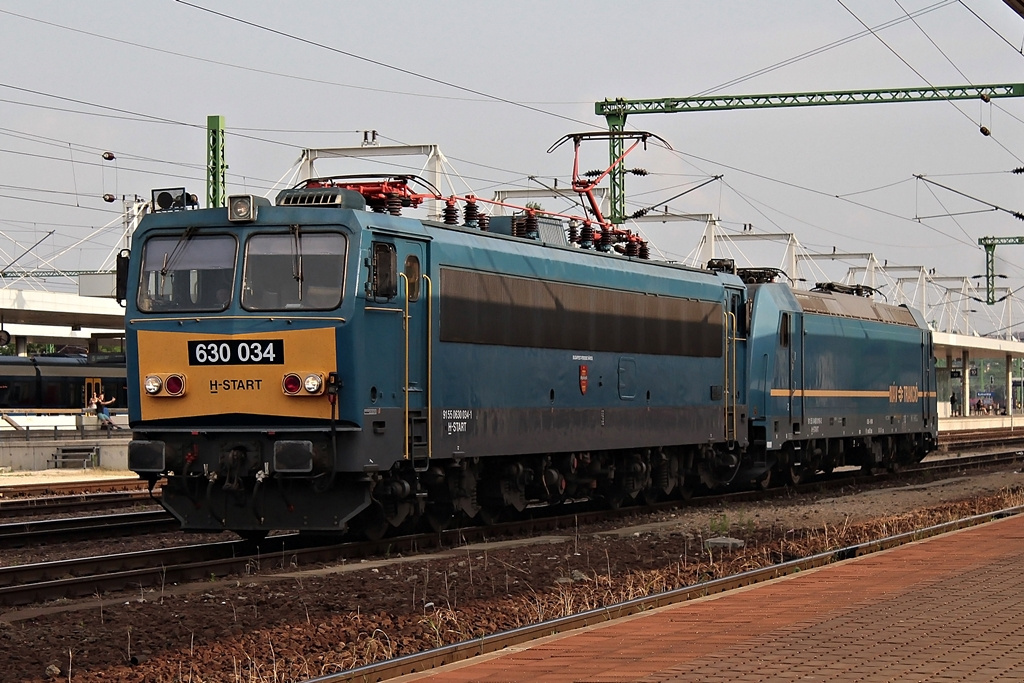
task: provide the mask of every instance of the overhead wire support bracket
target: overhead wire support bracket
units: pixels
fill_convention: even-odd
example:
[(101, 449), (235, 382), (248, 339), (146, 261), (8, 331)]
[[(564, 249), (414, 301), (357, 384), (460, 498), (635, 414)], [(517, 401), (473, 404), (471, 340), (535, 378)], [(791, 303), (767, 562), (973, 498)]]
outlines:
[(994, 256), (996, 245), (1017, 245), (1024, 244), (1024, 236), (1017, 236), (1015, 237), (982, 237), (978, 239), (979, 245), (983, 246), (985, 250), (986, 262), (986, 271), (985, 275), (986, 283), (986, 302), (989, 306), (997, 303), (995, 296), (996, 288), (994, 282), (996, 278)]
[[(908, 88), (770, 94), (706, 96), (650, 99), (608, 99), (595, 103), (595, 113), (606, 118), (609, 132), (624, 133), (627, 116), (631, 114), (664, 113), (695, 111), (717, 111), (735, 109), (906, 102), (980, 99), (986, 103), (992, 99), (1024, 96), (1024, 84), (1000, 84), (945, 86), (931, 86)], [(625, 174), (619, 166), (610, 173), (610, 221), (618, 225), (625, 221)], [(613, 135), (609, 140), (609, 157), (613, 162), (622, 154), (622, 139)]]

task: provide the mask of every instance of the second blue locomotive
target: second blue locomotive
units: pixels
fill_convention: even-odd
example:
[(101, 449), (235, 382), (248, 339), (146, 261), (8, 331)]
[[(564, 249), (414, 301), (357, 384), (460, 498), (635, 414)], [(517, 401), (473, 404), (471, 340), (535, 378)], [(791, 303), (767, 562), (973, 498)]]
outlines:
[(130, 467), (151, 482), (166, 476), (162, 500), (187, 530), (228, 529), (255, 537), (272, 530), (338, 531), (356, 527), (370, 536), (428, 521), (438, 528), (457, 518), (494, 519), (510, 510), (587, 498), (617, 505), (637, 498), (650, 499), (785, 477), (792, 481), (840, 466), (891, 467), (921, 460), (935, 445), (937, 421), (931, 334), (918, 312), (839, 291), (806, 292), (721, 262), (706, 270), (649, 261), (633, 241), (618, 253), (607, 238), (534, 220), (496, 219), (484, 231), (475, 204), (461, 222), (449, 203), (444, 222), (400, 216), (405, 179), (395, 177), (388, 186), (327, 180), (282, 192), (275, 204), (250, 196), (231, 197), (228, 208), (158, 212), (143, 219), (124, 267), (131, 423)]

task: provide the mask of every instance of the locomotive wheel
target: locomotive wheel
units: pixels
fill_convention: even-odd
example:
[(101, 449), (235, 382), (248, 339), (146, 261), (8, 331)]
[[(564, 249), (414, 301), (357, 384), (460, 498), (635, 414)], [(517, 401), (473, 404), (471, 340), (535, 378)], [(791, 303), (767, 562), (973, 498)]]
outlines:
[(801, 463), (791, 463), (788, 468), (788, 479), (791, 484), (795, 486), (808, 479), (810, 474), (809, 468), (805, 465)]
[(503, 509), (498, 509), (486, 507), (481, 507), (476, 517), (476, 518), (483, 526), (492, 526), (499, 523), (502, 519), (503, 513)]
[(658, 503), (662, 498), (661, 491), (655, 488), (647, 487), (641, 491), (640, 496), (644, 504), (649, 506)]
[(627, 498), (626, 493), (620, 489), (616, 488), (615, 490), (609, 492), (606, 497), (606, 501), (609, 508), (613, 510), (618, 510), (623, 506)]
[(762, 476), (755, 480), (755, 485), (762, 490), (767, 490), (774, 485), (773, 469), (769, 468)]
[(453, 521), (454, 517), (453, 511), (450, 506), (431, 506), (424, 515), (430, 528), (437, 533), (443, 532), (450, 527)]
[(362, 536), (371, 541), (377, 541), (383, 538), (388, 531), (390, 526), (382, 506), (377, 502), (371, 502), (370, 506), (360, 513), (353, 522), (353, 526)]

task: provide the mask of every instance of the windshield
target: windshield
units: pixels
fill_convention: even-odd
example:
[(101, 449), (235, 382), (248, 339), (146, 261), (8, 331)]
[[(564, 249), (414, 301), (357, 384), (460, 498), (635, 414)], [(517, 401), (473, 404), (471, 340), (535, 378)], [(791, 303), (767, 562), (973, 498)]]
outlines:
[(193, 236), (188, 231), (180, 236), (162, 236), (150, 238), (144, 245), (141, 280), (137, 300), (139, 310), (145, 312), (165, 312), (224, 311), (231, 301), (235, 270), (237, 241), (232, 235)]
[(323, 310), (334, 309), (340, 305), (344, 283), (346, 240), (342, 233), (305, 233), (296, 225), (288, 233), (253, 235), (247, 242), (243, 274), (242, 306), (249, 310)]

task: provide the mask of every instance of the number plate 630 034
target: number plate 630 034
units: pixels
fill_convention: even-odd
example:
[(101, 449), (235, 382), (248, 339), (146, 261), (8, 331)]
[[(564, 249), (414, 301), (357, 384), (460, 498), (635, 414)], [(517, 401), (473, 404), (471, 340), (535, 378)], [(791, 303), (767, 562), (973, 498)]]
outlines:
[(227, 340), (198, 340), (188, 341), (189, 365), (235, 365), (284, 364), (284, 343), (282, 339), (265, 340), (247, 339), (229, 339)]

